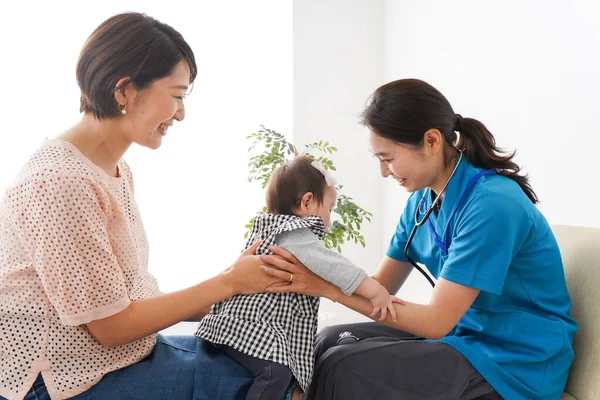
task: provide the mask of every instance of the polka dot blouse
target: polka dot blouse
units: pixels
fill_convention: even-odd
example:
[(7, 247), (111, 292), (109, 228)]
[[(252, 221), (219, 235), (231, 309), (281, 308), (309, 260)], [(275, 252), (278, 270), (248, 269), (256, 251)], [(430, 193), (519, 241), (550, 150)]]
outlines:
[(58, 140), (46, 140), (43, 145), (31, 158), (6, 191), (0, 205), (0, 395), (10, 399), (22, 399), (41, 372), (52, 399), (63, 399), (79, 394), (97, 383), (105, 373), (136, 363), (150, 353), (155, 343), (155, 335), (122, 346), (107, 348), (98, 342), (84, 325), (90, 321), (107, 317), (123, 310), (134, 300), (152, 297), (159, 294), (157, 283), (147, 270), (148, 244), (137, 206), (134, 200), (131, 172), (123, 160), (118, 163), (119, 177), (111, 177), (85, 157), (69, 142)]

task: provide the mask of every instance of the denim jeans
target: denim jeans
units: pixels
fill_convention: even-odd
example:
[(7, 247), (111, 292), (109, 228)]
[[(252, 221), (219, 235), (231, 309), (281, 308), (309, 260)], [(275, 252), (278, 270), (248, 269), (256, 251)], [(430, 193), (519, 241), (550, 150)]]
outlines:
[[(34, 383), (32, 387), (29, 391), (24, 398), (24, 400), (51, 400), (41, 375), (38, 376)], [(0, 400), (6, 400), (4, 397), (0, 396)]]
[[(106, 374), (98, 383), (88, 390), (72, 398), (76, 400), (124, 399), (129, 400), (188, 400), (214, 400), (218, 399), (243, 400), (254, 379), (252, 373), (231, 359), (221, 350), (211, 344), (193, 336), (168, 336), (158, 335), (156, 346), (150, 355), (136, 364)], [(48, 393), (40, 375), (24, 400), (50, 400)], [(0, 400), (4, 400), (0, 395)]]

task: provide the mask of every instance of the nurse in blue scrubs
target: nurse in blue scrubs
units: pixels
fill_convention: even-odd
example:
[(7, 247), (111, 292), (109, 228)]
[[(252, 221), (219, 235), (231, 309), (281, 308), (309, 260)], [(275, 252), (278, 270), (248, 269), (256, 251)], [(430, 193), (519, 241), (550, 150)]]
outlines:
[[(329, 327), (319, 333), (316, 344), (316, 366), (311, 387), (303, 397), (313, 399), (560, 399), (573, 357), (572, 341), (578, 325), (570, 316), (571, 305), (558, 246), (548, 223), (536, 206), (538, 199), (527, 178), (512, 160), (514, 154), (503, 153), (496, 147), (494, 137), (481, 122), (456, 114), (448, 101), (438, 90), (421, 80), (405, 79), (389, 83), (375, 90), (363, 114), (363, 123), (370, 131), (370, 150), (379, 160), (382, 177), (394, 179), (411, 194), (384, 257), (374, 277), (392, 293), (396, 293), (414, 268), (412, 262), (425, 266), (436, 282), (429, 304), (396, 305), (398, 321), (388, 318), (380, 323), (366, 323)], [(370, 302), (356, 295), (347, 296), (309, 272), (285, 250), (274, 248), (274, 252), (288, 260), (266, 255), (262, 260), (287, 272), (265, 267), (267, 272), (282, 278), (294, 274), (292, 285), (278, 285), (271, 290), (282, 292), (292, 291), (329, 298), (368, 316), (371, 310)]]

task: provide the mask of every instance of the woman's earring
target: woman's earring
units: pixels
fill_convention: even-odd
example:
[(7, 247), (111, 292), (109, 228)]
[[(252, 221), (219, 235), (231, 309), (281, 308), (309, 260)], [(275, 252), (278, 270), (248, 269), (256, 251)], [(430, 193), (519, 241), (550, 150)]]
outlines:
[(119, 108), (122, 115), (126, 115), (127, 113), (126, 107), (126, 103), (122, 103), (124, 104), (119, 104)]

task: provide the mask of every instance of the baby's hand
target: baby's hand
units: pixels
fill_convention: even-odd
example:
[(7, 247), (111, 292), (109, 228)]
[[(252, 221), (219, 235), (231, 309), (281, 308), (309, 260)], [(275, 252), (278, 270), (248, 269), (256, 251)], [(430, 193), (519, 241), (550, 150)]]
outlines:
[(381, 316), (379, 320), (384, 321), (387, 315), (388, 309), (393, 321), (397, 321), (397, 316), (396, 311), (393, 305), (395, 303), (405, 305), (405, 302), (395, 296), (389, 294), (387, 290), (381, 285), (381, 288), (375, 297), (369, 299), (373, 306), (373, 310), (369, 317), (375, 317), (381, 311)]

